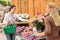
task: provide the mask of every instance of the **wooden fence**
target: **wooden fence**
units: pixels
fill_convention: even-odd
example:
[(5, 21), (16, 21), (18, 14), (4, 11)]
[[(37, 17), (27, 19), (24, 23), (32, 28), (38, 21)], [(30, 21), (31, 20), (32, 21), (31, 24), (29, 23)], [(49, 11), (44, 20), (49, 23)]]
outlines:
[(54, 2), (57, 6), (59, 9), (60, 7), (60, 0), (11, 0), (12, 4), (16, 5), (16, 13), (20, 14), (18, 13), (23, 14), (25, 14), (26, 13), (30, 15), (30, 18), (34, 18), (33, 17), (43, 13), (45, 13), (46, 8), (46, 4), (50, 2)]
[(12, 2), (12, 4), (16, 5), (16, 13), (20, 14), (18, 13), (22, 14), (26, 13), (30, 14), (30, 18), (31, 18), (42, 13), (45, 13), (46, 4), (50, 2), (54, 2), (57, 6), (58, 7), (60, 7), (60, 0), (11, 0)]

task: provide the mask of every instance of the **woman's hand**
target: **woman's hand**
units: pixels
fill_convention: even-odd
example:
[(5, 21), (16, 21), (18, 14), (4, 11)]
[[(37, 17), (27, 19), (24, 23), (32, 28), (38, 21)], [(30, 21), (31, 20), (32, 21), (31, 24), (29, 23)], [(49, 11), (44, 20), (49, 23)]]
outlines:
[(43, 36), (41, 36), (43, 35), (37, 32), (34, 32), (34, 33), (37, 37), (42, 39)]
[(39, 17), (36, 19), (40, 21), (38, 22), (43, 22), (44, 16), (40, 16), (42, 17)]
[(31, 18), (33, 19), (25, 20), (27, 22), (35, 22), (33, 21), (37, 20), (37, 18)]
[(41, 40), (43, 36), (39, 33), (38, 36)]
[(38, 37), (42, 39), (44, 35), (45, 36), (46, 36), (44, 32), (40, 33), (39, 33)]
[(15, 23), (12, 21), (9, 22), (10, 25)]
[(35, 34), (38, 38), (39, 34), (38, 32), (34, 32), (34, 36)]
[(25, 20), (25, 22), (29, 22), (29, 20)]

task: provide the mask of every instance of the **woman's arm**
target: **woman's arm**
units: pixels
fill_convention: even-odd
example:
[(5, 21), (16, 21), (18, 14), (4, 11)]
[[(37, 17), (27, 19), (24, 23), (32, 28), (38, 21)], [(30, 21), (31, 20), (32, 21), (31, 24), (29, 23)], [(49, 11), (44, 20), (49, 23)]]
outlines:
[(46, 18), (44, 19), (45, 27), (45, 31), (41, 33), (36, 34), (40, 37), (46, 36), (50, 34), (51, 32), (51, 26), (49, 21), (48, 18)]
[(32, 22), (36, 20), (36, 18), (29, 19), (27, 20), (23, 19), (17, 15), (18, 16), (16, 16), (18, 20), (30, 22)]
[(6, 13), (3, 21), (3, 23), (7, 25), (9, 21), (8, 19), (8, 15)]
[(53, 21), (51, 20), (50, 20), (50, 16), (49, 16), (44, 19), (45, 27), (45, 32), (44, 30), (45, 35), (47, 35), (51, 33), (51, 26), (50, 21)]
[(23, 19), (16, 14), (15, 15), (18, 20), (25, 21), (25, 19)]

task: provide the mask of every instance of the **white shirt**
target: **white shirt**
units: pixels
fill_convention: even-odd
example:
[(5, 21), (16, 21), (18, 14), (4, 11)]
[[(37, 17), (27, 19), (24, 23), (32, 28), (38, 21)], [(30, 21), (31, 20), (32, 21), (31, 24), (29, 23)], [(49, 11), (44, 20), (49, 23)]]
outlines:
[(25, 21), (25, 19), (23, 19), (16, 14), (14, 13), (12, 17), (10, 12), (9, 12), (7, 13), (6, 13), (4, 18), (3, 23), (7, 25), (9, 21), (14, 21), (15, 23), (16, 19), (23, 21)]

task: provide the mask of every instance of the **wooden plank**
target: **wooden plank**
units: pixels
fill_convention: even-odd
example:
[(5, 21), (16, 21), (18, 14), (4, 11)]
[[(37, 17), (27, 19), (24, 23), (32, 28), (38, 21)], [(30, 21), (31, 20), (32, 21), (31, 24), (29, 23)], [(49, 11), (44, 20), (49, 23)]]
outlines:
[[(28, 0), (28, 5), (29, 11), (30, 19), (34, 17), (34, 11), (33, 4), (33, 0)], [(32, 26), (31, 22), (30, 24), (30, 28)]]
[(34, 0), (34, 4), (35, 12), (35, 16), (38, 16), (39, 15), (41, 11), (41, 7), (40, 0)]
[(59, 9), (60, 7), (60, 0), (59, 1)]
[(16, 3), (17, 7), (16, 5), (17, 13), (18, 15), (19, 13), (19, 0), (18, 1), (16, 0), (17, 4)]
[(47, 0), (48, 4), (50, 2), (53, 2), (53, 0)]
[[(16, 4), (16, 0), (14, 0), (14, 5), (17, 6)], [(15, 14), (17, 9), (16, 7)]]
[(41, 0), (41, 13), (45, 13), (46, 9), (46, 5), (47, 1), (45, 0)]
[(16, 0), (14, 0), (14, 4), (16, 7), (16, 11), (15, 11), (18, 15), (18, 1)]
[(16, 8), (16, 13), (18, 14), (19, 13), (18, 4), (15, 5), (17, 5)]
[(25, 12), (25, 0), (21, 0), (21, 7), (22, 9), (21, 8), (23, 15)]
[(54, 2), (59, 9), (60, 6), (60, 0), (54, 0)]
[(33, 0), (28, 0), (28, 4), (29, 10), (30, 18), (34, 17), (34, 11), (33, 4)]
[(31, 22), (15, 22), (15, 24), (29, 24)]
[(21, 6), (21, 0), (19, 0), (18, 3), (18, 9), (20, 15), (22, 13)]
[(26, 0), (25, 2), (25, 6), (26, 10), (25, 8), (25, 13), (28, 13), (29, 9), (28, 11), (28, 0)]

